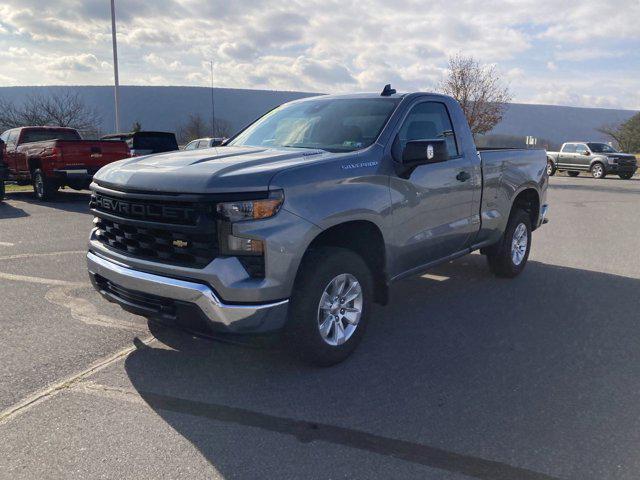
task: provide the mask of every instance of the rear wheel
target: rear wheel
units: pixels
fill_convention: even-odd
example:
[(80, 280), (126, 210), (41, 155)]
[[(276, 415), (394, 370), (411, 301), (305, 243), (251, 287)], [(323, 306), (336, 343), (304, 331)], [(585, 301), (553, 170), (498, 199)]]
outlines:
[(59, 187), (59, 185), (53, 180), (47, 177), (44, 172), (40, 169), (36, 169), (33, 174), (33, 181), (34, 193), (37, 199), (41, 201), (47, 201), (52, 199), (55, 195)]
[(0, 200), (1, 202), (4, 198), (5, 194), (5, 182), (2, 180), (0, 180)]
[(632, 178), (634, 174), (633, 172), (628, 172), (624, 173), (620, 173), (619, 176), (621, 179), (628, 180)]
[(373, 279), (370, 269), (359, 255), (347, 249), (334, 247), (321, 247), (309, 253), (304, 260), (294, 286), (285, 333), (286, 344), (291, 353), (305, 362), (320, 366), (330, 366), (345, 360), (355, 349), (363, 337), (367, 325), (373, 290)]
[(515, 210), (511, 215), (505, 232), (500, 242), (491, 248), (487, 254), (487, 259), (490, 269), (496, 276), (508, 278), (513, 278), (522, 272), (527, 264), (531, 243), (531, 221), (529, 215), (524, 210)]
[(592, 165), (591, 170), (592, 177), (597, 179), (601, 179), (605, 178), (606, 174), (604, 166), (602, 163), (597, 162)]
[(579, 176), (580, 172), (578, 171), (568, 171), (567, 174), (571, 177), (575, 177)]
[(548, 176), (552, 176), (555, 175), (556, 171), (556, 168), (552, 161), (548, 160), (547, 165), (547, 172)]

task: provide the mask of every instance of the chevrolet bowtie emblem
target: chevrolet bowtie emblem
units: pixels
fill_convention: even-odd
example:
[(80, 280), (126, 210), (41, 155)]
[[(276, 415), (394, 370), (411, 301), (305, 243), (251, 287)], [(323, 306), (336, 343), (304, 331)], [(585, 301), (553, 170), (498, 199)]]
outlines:
[(188, 242), (181, 240), (174, 240), (172, 243), (175, 247), (182, 248), (186, 247), (188, 246)]

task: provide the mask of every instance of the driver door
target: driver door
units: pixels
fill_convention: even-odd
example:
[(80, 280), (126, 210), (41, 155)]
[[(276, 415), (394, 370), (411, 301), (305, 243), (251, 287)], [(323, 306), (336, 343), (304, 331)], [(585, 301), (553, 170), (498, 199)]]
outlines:
[(397, 138), (403, 150), (408, 140), (446, 139), (448, 160), (438, 163), (417, 166), (405, 179), (393, 174), (390, 179), (397, 250), (396, 256), (399, 273), (411, 270), (461, 251), (467, 247), (471, 237), (477, 230), (477, 195), (481, 186), (481, 179), (475, 167), (480, 161), (475, 152), (463, 152), (456, 135), (447, 106), (443, 103), (435, 101), (422, 101), (411, 108), (398, 131)]

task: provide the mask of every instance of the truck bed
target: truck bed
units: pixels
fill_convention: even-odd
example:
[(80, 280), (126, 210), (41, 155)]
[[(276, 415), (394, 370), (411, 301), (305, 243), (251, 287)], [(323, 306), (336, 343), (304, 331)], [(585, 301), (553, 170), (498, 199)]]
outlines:
[(496, 236), (503, 232), (508, 220), (502, 212), (509, 212), (511, 201), (518, 191), (530, 186), (542, 190), (548, 180), (546, 173), (547, 158), (545, 150), (539, 149), (495, 149), (479, 149), (482, 168), (483, 182), (483, 193), (480, 212), (481, 222), (481, 231), (478, 238), (491, 242), (496, 240)]

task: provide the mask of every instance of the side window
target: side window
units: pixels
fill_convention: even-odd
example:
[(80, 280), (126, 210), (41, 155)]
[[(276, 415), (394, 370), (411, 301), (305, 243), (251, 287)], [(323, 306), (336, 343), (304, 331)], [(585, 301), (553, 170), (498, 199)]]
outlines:
[(576, 153), (583, 155), (586, 153), (587, 153), (588, 149), (587, 149), (586, 145), (582, 144), (578, 144), (576, 147)]
[(401, 145), (404, 147), (408, 141), (414, 140), (437, 139), (445, 139), (449, 157), (457, 157), (459, 154), (455, 135), (447, 109), (443, 103), (437, 102), (424, 102), (414, 106), (405, 120), (400, 130), (399, 134)]
[(193, 150), (195, 149), (198, 142), (196, 141), (192, 141), (186, 145), (185, 150)]
[(8, 147), (15, 148), (18, 138), (20, 131), (21, 130), (13, 130), (8, 132), (8, 137), (6, 143)]
[(576, 151), (576, 145), (574, 144), (565, 144), (562, 150), (562, 153), (575, 153)]

